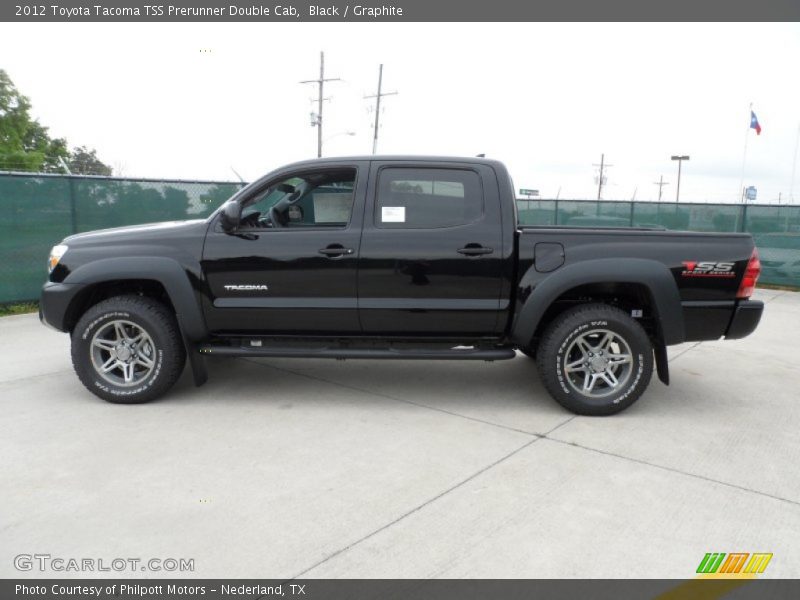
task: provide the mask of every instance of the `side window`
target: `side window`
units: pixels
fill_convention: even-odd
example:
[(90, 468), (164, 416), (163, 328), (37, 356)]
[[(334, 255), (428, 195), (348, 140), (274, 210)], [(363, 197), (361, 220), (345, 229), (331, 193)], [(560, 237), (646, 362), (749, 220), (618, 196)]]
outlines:
[(288, 215), (289, 226), (332, 226), (339, 227), (346, 226), (350, 221), (353, 203), (354, 191), (354, 180), (335, 181), (316, 188), (295, 205), (289, 208)]
[(374, 218), (375, 226), (381, 228), (407, 228), (424, 229), (443, 228), (469, 224), (481, 218), (483, 213), (483, 194), (479, 175), (473, 171), (452, 169), (398, 168), (385, 168), (380, 171)]
[(271, 228), (346, 227), (350, 221), (353, 207), (356, 173), (356, 169), (338, 169), (316, 172), (308, 172), (296, 175), (274, 183), (245, 205), (241, 221), (251, 228)]

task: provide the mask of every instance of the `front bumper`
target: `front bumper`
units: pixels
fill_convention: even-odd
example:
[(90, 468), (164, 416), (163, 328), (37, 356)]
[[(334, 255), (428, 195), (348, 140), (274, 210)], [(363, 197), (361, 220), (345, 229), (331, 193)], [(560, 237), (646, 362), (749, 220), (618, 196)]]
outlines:
[(748, 300), (738, 301), (725, 335), (726, 339), (739, 339), (748, 336), (755, 330), (759, 323), (763, 312), (764, 305), (762, 301)]
[(43, 286), (39, 306), (39, 318), (42, 323), (59, 331), (68, 332), (73, 324), (71, 320), (70, 308), (75, 306), (73, 301), (86, 287), (80, 284), (69, 284), (48, 282)]

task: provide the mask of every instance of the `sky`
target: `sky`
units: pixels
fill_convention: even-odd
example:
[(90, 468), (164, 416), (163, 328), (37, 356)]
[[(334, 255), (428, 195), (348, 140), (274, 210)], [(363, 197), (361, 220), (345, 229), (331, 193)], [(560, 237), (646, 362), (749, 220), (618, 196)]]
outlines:
[[(596, 198), (597, 167), (602, 153), (609, 164), (603, 199), (655, 200), (660, 176), (665, 178), (664, 200), (675, 200), (677, 168), (670, 155), (686, 154), (680, 186), (680, 201), (739, 202), (742, 183), (758, 188), (758, 202), (800, 202), (800, 172), (790, 190), (800, 127), (800, 78), (795, 73), (800, 57), (800, 24), (407, 23), (104, 23), (1, 23), (0, 28), (0, 65), (33, 104), (33, 114), (57, 137), (66, 137), (72, 146), (88, 145), (119, 174), (131, 177), (237, 180), (236, 172), (249, 181), (283, 164), (316, 156), (316, 129), (309, 125), (317, 88), (298, 82), (319, 77), (319, 51), (325, 51), (326, 76), (343, 79), (326, 86), (323, 154), (329, 156), (371, 153), (375, 102), (363, 98), (376, 92), (379, 63), (384, 63), (384, 91), (399, 91), (383, 100), (378, 151), (386, 154), (485, 155), (506, 162), (518, 188), (538, 189), (542, 198)], [(761, 136), (749, 129), (751, 102), (762, 127)]]

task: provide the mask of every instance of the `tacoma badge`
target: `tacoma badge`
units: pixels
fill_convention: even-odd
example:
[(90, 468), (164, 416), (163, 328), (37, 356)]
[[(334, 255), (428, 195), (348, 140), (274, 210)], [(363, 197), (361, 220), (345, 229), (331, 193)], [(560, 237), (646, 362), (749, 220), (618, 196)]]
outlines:
[(251, 284), (249, 285), (224, 285), (225, 290), (230, 291), (268, 291), (268, 285), (255, 285)]

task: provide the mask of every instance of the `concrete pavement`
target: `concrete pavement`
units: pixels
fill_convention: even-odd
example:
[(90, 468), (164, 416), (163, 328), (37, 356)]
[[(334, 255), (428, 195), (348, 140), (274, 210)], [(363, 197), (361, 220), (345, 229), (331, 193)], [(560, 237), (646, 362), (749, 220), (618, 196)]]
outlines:
[(171, 394), (155, 403), (135, 406), (109, 405), (85, 391), (71, 370), (67, 336), (42, 328), (34, 315), (0, 318), (0, 400), (4, 413), (0, 425), (0, 577), (57, 576), (63, 573), (18, 572), (13, 557), (22, 553), (44, 553), (63, 558), (192, 558), (196, 569), (187, 573), (86, 573), (82, 576), (307, 577), (629, 577), (690, 578), (705, 552), (772, 552), (774, 556), (763, 577), (800, 577), (800, 439), (800, 373), (793, 348), (800, 337), (800, 293), (763, 291), (757, 295), (768, 302), (763, 322), (754, 335), (743, 340), (688, 344), (670, 349), (672, 384), (667, 388), (654, 379), (645, 395), (625, 413), (609, 418), (576, 417), (560, 408), (543, 390), (532, 362), (525, 357), (497, 363), (338, 361), (275, 359), (210, 361), (210, 382), (197, 390), (186, 373)]

